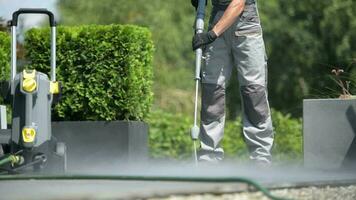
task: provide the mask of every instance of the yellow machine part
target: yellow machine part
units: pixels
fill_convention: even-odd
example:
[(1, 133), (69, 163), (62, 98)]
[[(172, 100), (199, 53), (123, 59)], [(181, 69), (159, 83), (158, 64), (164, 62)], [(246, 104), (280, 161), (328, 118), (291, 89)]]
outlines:
[(34, 142), (36, 136), (36, 132), (35, 129), (31, 128), (23, 128), (22, 133), (22, 137), (24, 142), (26, 143), (30, 143)]
[(59, 82), (55, 81), (51, 82), (50, 83), (50, 93), (53, 94), (59, 94), (60, 90), (60, 87)]
[(27, 92), (31, 92), (35, 91), (37, 87), (37, 83), (35, 79), (36, 71), (34, 70), (29, 70), (31, 71), (24, 70), (23, 73), (23, 77), (22, 86), (23, 90)]

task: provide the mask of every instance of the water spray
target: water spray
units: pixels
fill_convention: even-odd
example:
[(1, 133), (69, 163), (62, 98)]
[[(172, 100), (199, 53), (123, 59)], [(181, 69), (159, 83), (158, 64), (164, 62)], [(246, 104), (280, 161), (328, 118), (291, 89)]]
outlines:
[(171, 176), (145, 176), (139, 175), (135, 176), (129, 175), (75, 175), (66, 174), (68, 175), (55, 175), (51, 176), (43, 175), (32, 175), (4, 176), (0, 176), (0, 181), (11, 180), (9, 181), (20, 180), (99, 180), (122, 181), (142, 181), (179, 182), (207, 183), (243, 183), (253, 187), (258, 191), (259, 191), (268, 198), (272, 200), (289, 200), (289, 199), (276, 196), (270, 193), (270, 191), (262, 185), (251, 179), (243, 177), (193, 177)]

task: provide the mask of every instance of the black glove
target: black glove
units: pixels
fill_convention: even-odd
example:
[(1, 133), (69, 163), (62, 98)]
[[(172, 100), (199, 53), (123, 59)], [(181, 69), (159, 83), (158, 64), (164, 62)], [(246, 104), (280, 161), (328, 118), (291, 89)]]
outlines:
[(194, 51), (199, 48), (205, 45), (209, 44), (213, 42), (217, 39), (218, 36), (211, 30), (212, 31), (207, 32), (199, 33), (195, 35), (194, 36), (192, 41), (192, 45), (193, 51)]
[[(191, 0), (192, 7), (193, 5), (197, 11), (197, 9), (199, 0)], [(206, 0), (206, 6), (208, 1), (209, 0)]]

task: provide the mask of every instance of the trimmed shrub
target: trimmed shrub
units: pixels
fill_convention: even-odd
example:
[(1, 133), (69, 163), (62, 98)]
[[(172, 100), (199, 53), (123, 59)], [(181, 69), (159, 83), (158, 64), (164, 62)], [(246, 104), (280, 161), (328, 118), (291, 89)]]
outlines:
[[(192, 125), (193, 119), (181, 114), (172, 114), (157, 110), (151, 113), (148, 119), (150, 130), (149, 140), (151, 156), (157, 158), (173, 158), (180, 159), (193, 157), (192, 156), (193, 145), (190, 136), (190, 129)], [(278, 111), (272, 110), (272, 116), (275, 133), (275, 141), (273, 149), (273, 154), (274, 160), (293, 160), (300, 161), (302, 158), (302, 124), (300, 119), (294, 119), (289, 116), (291, 115), (284, 115)], [(244, 160), (248, 159), (248, 151), (242, 135), (242, 128), (241, 117), (233, 121), (226, 121), (225, 130), (225, 134), (221, 144), (224, 149), (226, 158), (236, 158)]]
[[(57, 28), (57, 79), (63, 83), (63, 97), (54, 109), (53, 118), (56, 120), (143, 120), (149, 112), (152, 100), (152, 62), (154, 49), (150, 31), (148, 29), (131, 25), (109, 25), (105, 26), (91, 25), (85, 26), (73, 27), (66, 27), (62, 26)], [(44, 29), (32, 29), (26, 33), (25, 41), (26, 57), (31, 61), (31, 65), (27, 68), (34, 68), (40, 71), (48, 73), (50, 70), (50, 45), (49, 28)]]
[(8, 80), (10, 76), (10, 37), (8, 33), (4, 32), (0, 32), (0, 80)]
[[(10, 58), (11, 60), (10, 53), (10, 45), (11, 41), (10, 40), (10, 36), (8, 33), (0, 31), (0, 80), (9, 80), (10, 78)], [(10, 123), (11, 123), (11, 110), (9, 106), (7, 104), (7, 122)], [(4, 104), (4, 100), (1, 94), (0, 97), (0, 104), (2, 105)]]

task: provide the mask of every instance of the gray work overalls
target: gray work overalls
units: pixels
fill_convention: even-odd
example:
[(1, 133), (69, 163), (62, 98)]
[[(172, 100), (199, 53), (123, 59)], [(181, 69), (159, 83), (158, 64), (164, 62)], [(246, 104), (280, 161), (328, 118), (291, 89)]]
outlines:
[[(204, 52), (204, 62), (201, 75), (202, 81), (202, 99), (201, 122), (201, 148), (199, 152), (199, 160), (215, 161), (222, 160), (224, 152), (219, 144), (224, 134), (225, 114), (225, 89), (232, 72), (232, 67), (236, 67), (238, 73), (232, 75), (237, 75), (240, 87), (243, 116), (243, 135), (249, 150), (251, 159), (269, 163), (271, 160), (271, 149), (273, 144), (274, 136), (267, 93), (267, 62), (260, 20), (255, 0), (246, 0), (246, 4), (244, 10), (234, 24), (212, 43), (206, 46)], [(209, 30), (217, 23), (224, 13), (227, 6), (231, 0), (213, 0), (213, 8), (211, 18), (209, 24)]]

